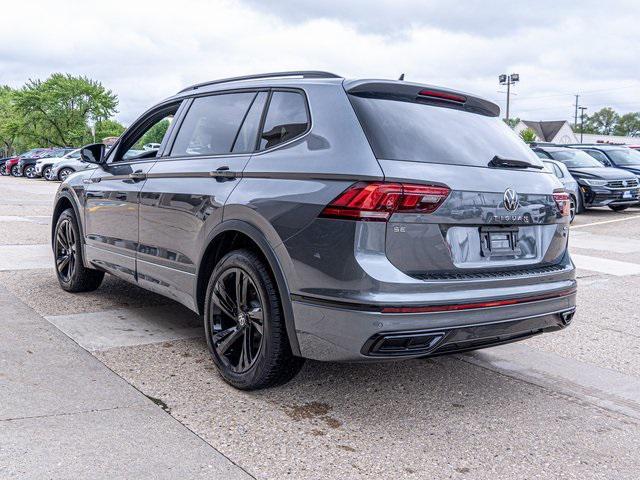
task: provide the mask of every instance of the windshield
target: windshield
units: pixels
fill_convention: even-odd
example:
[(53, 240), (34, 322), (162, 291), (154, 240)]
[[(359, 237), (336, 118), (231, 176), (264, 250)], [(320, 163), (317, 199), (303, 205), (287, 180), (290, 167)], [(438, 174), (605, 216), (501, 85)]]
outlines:
[(607, 153), (612, 159), (616, 165), (640, 165), (640, 152), (627, 148), (623, 149), (607, 150)]
[(604, 168), (604, 166), (598, 161), (585, 152), (578, 150), (560, 150), (558, 151), (553, 151), (549, 152), (554, 159), (560, 161), (570, 168)]
[(521, 160), (542, 168), (542, 163), (529, 147), (499, 118), (455, 109), (406, 101), (377, 98), (367, 98), (350, 95), (353, 106), (368, 139), (377, 158), (386, 159), (487, 167), (489, 162), (496, 156), (511, 160)]

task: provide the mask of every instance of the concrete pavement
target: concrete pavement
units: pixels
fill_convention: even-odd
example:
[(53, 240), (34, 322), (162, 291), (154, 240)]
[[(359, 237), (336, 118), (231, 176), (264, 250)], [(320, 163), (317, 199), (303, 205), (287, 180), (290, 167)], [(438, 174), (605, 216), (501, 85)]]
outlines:
[[(60, 291), (45, 252), (48, 227), (42, 219), (50, 210), (52, 183), (1, 178), (0, 201), (9, 206), (0, 222), (0, 256), (12, 257), (0, 264), (0, 322), (5, 340), (0, 347), (0, 478), (116, 478), (233, 478), (249, 474), (257, 478), (449, 478), (472, 479), (520, 478), (637, 479), (640, 465), (640, 324), (634, 295), (640, 286), (640, 216), (637, 209), (619, 213), (595, 210), (578, 217), (571, 233), (572, 254), (588, 259), (579, 263), (579, 310), (570, 328), (515, 344), (457, 356), (372, 365), (345, 365), (308, 362), (298, 377), (285, 386), (255, 393), (238, 392), (220, 380), (209, 358), (199, 319), (173, 302), (108, 276), (98, 292), (74, 295)], [(30, 245), (34, 252), (29, 269), (22, 269), (12, 249), (17, 245)], [(29, 203), (18, 195), (22, 188), (29, 190)]]

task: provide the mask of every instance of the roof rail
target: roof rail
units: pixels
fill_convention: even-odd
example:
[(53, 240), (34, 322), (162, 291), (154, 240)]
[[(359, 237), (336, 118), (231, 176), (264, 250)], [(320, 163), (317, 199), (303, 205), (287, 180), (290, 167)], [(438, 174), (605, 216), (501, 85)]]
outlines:
[(206, 86), (232, 82), (259, 79), (286, 77), (318, 78), (342, 78), (342, 77), (333, 73), (322, 71), (288, 71), (284, 72), (278, 72), (258, 74), (244, 76), (234, 77), (195, 84), (180, 91), (179, 93), (197, 89)]

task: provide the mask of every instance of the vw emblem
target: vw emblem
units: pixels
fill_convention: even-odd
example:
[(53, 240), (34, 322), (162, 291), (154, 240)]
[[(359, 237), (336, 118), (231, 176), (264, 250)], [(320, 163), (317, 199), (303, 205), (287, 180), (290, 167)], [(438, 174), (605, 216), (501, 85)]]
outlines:
[(504, 193), (504, 205), (505, 209), (512, 212), (516, 210), (519, 206), (519, 200), (517, 192), (512, 188), (507, 188)]

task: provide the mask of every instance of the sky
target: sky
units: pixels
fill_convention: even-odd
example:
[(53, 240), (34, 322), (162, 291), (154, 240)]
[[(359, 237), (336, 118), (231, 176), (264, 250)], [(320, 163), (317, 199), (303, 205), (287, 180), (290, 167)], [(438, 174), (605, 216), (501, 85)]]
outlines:
[(406, 80), (464, 90), (497, 102), (504, 111), (506, 93), (498, 83), (498, 74), (518, 73), (521, 81), (512, 88), (511, 116), (531, 120), (573, 120), (575, 94), (581, 94), (580, 105), (588, 107), (587, 114), (608, 105), (620, 112), (640, 111), (640, 0), (591, 1), (539, 0), (535, 2), (463, 0), (455, 2), (444, 0), (285, 0), (277, 2), (262, 0), (138, 0), (101, 2), (68, 0), (47, 1), (26, 0), (2, 2), (3, 25), (0, 29), (0, 82), (17, 88), (29, 79), (43, 79), (55, 72), (65, 72), (97, 79), (119, 96), (117, 119), (128, 125), (146, 109), (190, 84), (219, 78), (263, 72), (310, 69), (331, 71), (347, 78), (396, 78), (404, 72)]

